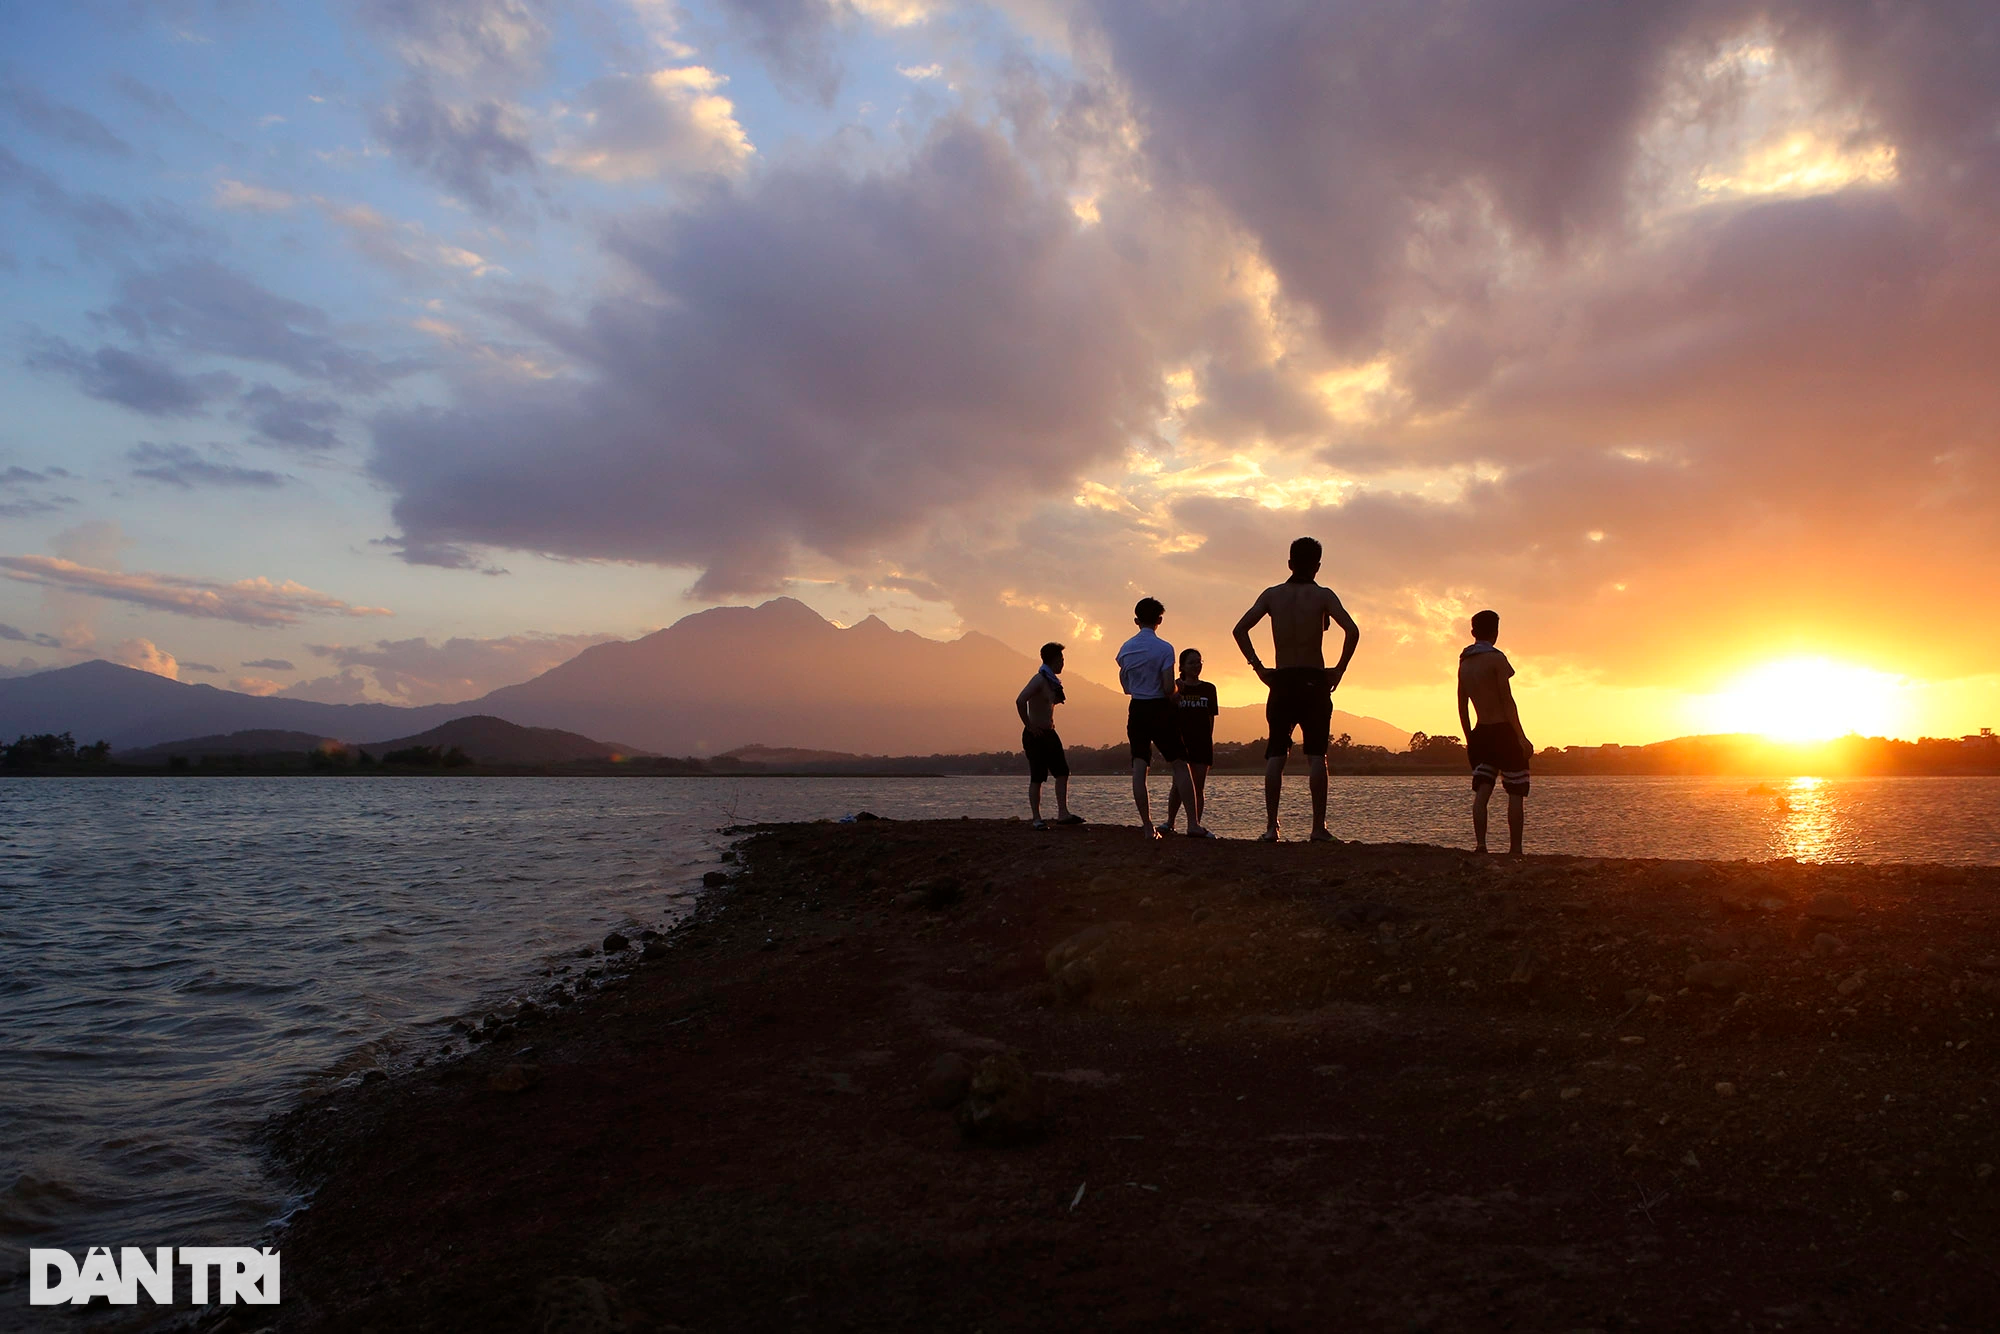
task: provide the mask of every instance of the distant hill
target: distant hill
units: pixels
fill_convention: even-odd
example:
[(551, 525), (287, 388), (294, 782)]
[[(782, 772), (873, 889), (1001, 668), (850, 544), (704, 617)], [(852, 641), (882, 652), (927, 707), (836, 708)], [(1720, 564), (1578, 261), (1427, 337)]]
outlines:
[(0, 682), (0, 736), (68, 731), (83, 743), (108, 740), (116, 753), (185, 738), (206, 737), (252, 729), (309, 732), (318, 737), (393, 736), (435, 725), (471, 711), (464, 704), (408, 708), (383, 704), (331, 704), (242, 694), (203, 684), (188, 684), (99, 660)]
[[(904, 756), (1006, 750), (1018, 746), (1020, 726), (1011, 701), (1036, 668), (1035, 660), (975, 631), (947, 643), (892, 629), (873, 616), (850, 628), (836, 627), (793, 598), (778, 598), (756, 607), (711, 608), (638, 640), (600, 644), (529, 681), (463, 703), (407, 708), (383, 704), (332, 704), (250, 695), (179, 682), (101, 661), (0, 681), (0, 737), (69, 730), (81, 742), (107, 739), (118, 752), (250, 730), (309, 732), (318, 737), (410, 737), (470, 714), (591, 737), (614, 737), (654, 754), (709, 755), (746, 746)], [(1124, 735), (1125, 697), (1087, 678), (1079, 649), (1065, 678), (1069, 698), (1057, 719), (1066, 742), (1088, 746), (1113, 743)], [(1398, 751), (1410, 734), (1377, 719), (1336, 712), (1333, 731)], [(1263, 734), (1262, 699), (1225, 708), (1216, 730), (1219, 741), (1248, 740)]]
[(878, 758), (873, 756), (857, 756), (849, 752), (759, 745), (746, 745), (722, 753), (716, 758), (737, 760), (752, 764), (772, 766), (837, 763), (866, 758)]
[(415, 747), (458, 748), (478, 764), (536, 766), (628, 757), (641, 753), (631, 747), (597, 741), (582, 735), (551, 728), (524, 727), (493, 716), (475, 715), (455, 719), (427, 731), (386, 741), (363, 743), (358, 748), (378, 759), (391, 752)]

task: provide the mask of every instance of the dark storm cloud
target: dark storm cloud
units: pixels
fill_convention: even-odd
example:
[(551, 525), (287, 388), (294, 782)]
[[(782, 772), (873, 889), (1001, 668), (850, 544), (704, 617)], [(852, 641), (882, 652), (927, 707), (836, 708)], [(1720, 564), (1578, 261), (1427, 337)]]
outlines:
[(785, 575), (794, 544), (851, 556), (950, 507), (1054, 488), (1089, 461), (1114, 458), (1158, 394), (1128, 294), (1109, 278), (1118, 266), (1099, 241), (1080, 236), (1063, 202), (1041, 191), (999, 137), (966, 123), (948, 125), (903, 169), (857, 179), (828, 166), (779, 168), (745, 191), (717, 191), (686, 213), (622, 227), (611, 243), (636, 280), (598, 303), (564, 346), (590, 378), (482, 387), (452, 408), (394, 412), (377, 418), (373, 472), (398, 493), (394, 514), (413, 543), (489, 543), (563, 554), (703, 565), (704, 594), (764, 589)]
[(126, 453), (134, 476), (166, 484), (185, 490), (203, 487), (273, 489), (283, 486), (287, 480), (285, 476), (270, 470), (249, 468), (234, 463), (226, 453), (212, 449), (205, 454), (183, 445), (141, 442)]
[(124, 277), (106, 316), (136, 340), (169, 343), (189, 352), (222, 355), (281, 367), (301, 376), (351, 391), (377, 392), (408, 369), (347, 345), (332, 333), (330, 318), (318, 308), (272, 293), (252, 280), (209, 260), (178, 263)]
[(0, 640), (12, 642), (32, 643), (46, 648), (62, 648), (62, 642), (53, 636), (37, 632), (27, 632), (8, 624), (0, 623)]
[(0, 111), (24, 128), (70, 147), (117, 157), (131, 157), (134, 150), (97, 117), (82, 109), (52, 100), (33, 87), (10, 79), (0, 79)]
[(233, 391), (239, 381), (227, 372), (184, 374), (161, 359), (107, 345), (89, 351), (56, 336), (36, 336), (23, 363), (30, 368), (62, 374), (72, 379), (86, 395), (156, 417), (184, 417), (200, 412), (210, 400)]
[(246, 391), (240, 399), (239, 408), (263, 442), (289, 448), (314, 451), (334, 449), (340, 442), (331, 424), (343, 413), (339, 402), (303, 393), (288, 393), (267, 384), (259, 384)]

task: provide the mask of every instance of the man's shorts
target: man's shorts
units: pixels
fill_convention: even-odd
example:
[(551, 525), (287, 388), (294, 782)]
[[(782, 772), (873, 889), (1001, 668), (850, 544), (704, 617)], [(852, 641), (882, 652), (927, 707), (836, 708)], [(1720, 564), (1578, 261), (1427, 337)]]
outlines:
[(1474, 727), (1468, 741), (1467, 752), (1472, 768), (1473, 788), (1490, 787), (1498, 780), (1509, 795), (1526, 795), (1530, 789), (1530, 758), (1513, 729), (1500, 724), (1482, 724)]
[(1191, 735), (1184, 730), (1182, 737), (1184, 756), (1191, 765), (1213, 766), (1214, 760), (1212, 729)]
[(1059, 734), (1052, 729), (1040, 733), (1024, 728), (1022, 742), (1030, 767), (1031, 781), (1038, 784), (1047, 781), (1050, 777), (1067, 778), (1071, 772)]
[(1134, 698), (1129, 701), (1127, 733), (1133, 760), (1150, 763), (1152, 747), (1157, 746), (1163, 759), (1170, 763), (1184, 759), (1185, 753), (1179, 727), (1178, 710), (1174, 699), (1142, 699)]
[(1280, 668), (1274, 670), (1266, 709), (1269, 734), (1266, 750), (1266, 759), (1286, 756), (1290, 752), (1292, 731), (1296, 727), (1301, 731), (1304, 754), (1323, 757), (1328, 751), (1332, 711), (1331, 688), (1328, 672), (1322, 668)]

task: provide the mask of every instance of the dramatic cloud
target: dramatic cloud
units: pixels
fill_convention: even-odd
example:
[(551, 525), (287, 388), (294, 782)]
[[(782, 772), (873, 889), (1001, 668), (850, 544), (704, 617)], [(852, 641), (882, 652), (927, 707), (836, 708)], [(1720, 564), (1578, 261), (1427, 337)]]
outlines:
[(292, 625), (309, 615), (368, 617), (392, 615), (387, 609), (352, 605), (288, 580), (280, 583), (261, 578), (226, 583), (183, 576), (124, 572), (92, 567), (59, 557), (0, 556), (0, 573), (21, 582), (123, 602), (195, 618), (227, 620), (254, 626)]
[(23, 363), (32, 369), (59, 373), (71, 378), (86, 395), (156, 417), (186, 417), (200, 412), (214, 398), (232, 392), (240, 382), (226, 371), (184, 375), (161, 359), (107, 345), (88, 351), (56, 336), (36, 336)]
[(1158, 395), (1129, 297), (1111, 277), (1119, 263), (1099, 235), (1080, 231), (1065, 201), (1047, 196), (994, 134), (959, 121), (945, 127), (903, 170), (856, 178), (827, 166), (776, 169), (747, 191), (717, 193), (690, 211), (622, 230), (613, 242), (638, 281), (599, 303), (584, 326), (558, 335), (592, 378), (486, 385), (451, 409), (388, 413), (376, 420), (373, 472), (398, 492), (394, 514), (412, 543), (469, 543), (705, 565), (704, 594), (767, 588), (785, 572), (795, 542), (833, 555), (856, 555), (938, 511), (1056, 487), (1085, 461), (1114, 459)]
[(146, 638), (123, 640), (106, 654), (108, 659), (119, 664), (174, 680), (179, 679), (179, 665), (175, 657)]
[(228, 452), (212, 448), (205, 454), (183, 445), (142, 442), (126, 452), (134, 476), (185, 489), (208, 487), (273, 489), (284, 485), (288, 478), (270, 470), (248, 468), (231, 462)]
[(609, 76), (588, 85), (568, 114), (576, 129), (550, 160), (569, 171), (610, 182), (648, 179), (684, 173), (725, 173), (737, 170), (753, 152), (749, 139), (735, 117), (732, 102), (718, 91), (727, 80), (704, 67), (665, 68), (645, 76)]
[(311, 645), (312, 652), (340, 668), (343, 676), (362, 671), (371, 676), (382, 694), (398, 702), (414, 704), (463, 701), (529, 679), (569, 659), (590, 646), (617, 638), (611, 634), (587, 635), (515, 635), (492, 639), (452, 638), (436, 645), (424, 638), (378, 642), (363, 646)]

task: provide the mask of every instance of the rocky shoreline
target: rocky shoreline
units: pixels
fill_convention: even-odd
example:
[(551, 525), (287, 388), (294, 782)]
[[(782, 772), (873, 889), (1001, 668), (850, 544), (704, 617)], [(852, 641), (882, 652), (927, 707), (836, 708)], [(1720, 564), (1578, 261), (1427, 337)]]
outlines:
[(272, 1144), (315, 1194), (285, 1237), (284, 1329), (609, 1331), (857, 1328), (1955, 1328), (1985, 1325), (2000, 1298), (2000, 1069), (2000, 870), (1483, 857), (1416, 845), (1144, 844), (1130, 828), (1031, 831), (1018, 821), (877, 822), (750, 830), (694, 917), (654, 939), (614, 937), (575, 969), (586, 981), (467, 1025), (462, 1054), (311, 1101), (273, 1127)]

